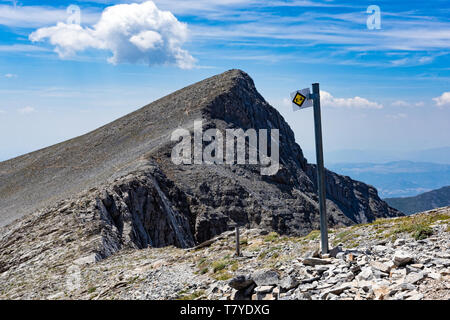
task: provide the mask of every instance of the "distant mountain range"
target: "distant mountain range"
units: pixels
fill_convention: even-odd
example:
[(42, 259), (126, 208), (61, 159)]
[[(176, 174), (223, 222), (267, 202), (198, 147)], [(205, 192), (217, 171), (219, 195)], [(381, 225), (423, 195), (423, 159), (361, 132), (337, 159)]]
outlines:
[(384, 199), (390, 206), (395, 208), (407, 214), (411, 214), (432, 209), (446, 206), (450, 206), (450, 186), (448, 186), (435, 190), (433, 190), (413, 197), (395, 198), (390, 198)]
[[(346, 149), (330, 151), (324, 150), (326, 163), (380, 163), (396, 161), (402, 161), (404, 160), (418, 162), (428, 162), (446, 164), (450, 164), (450, 146), (444, 147), (427, 149), (404, 152), (399, 151), (377, 150), (368, 150)], [(314, 150), (305, 150), (305, 153), (308, 159), (314, 162), (315, 160), (315, 154)]]
[(378, 189), (379, 194), (381, 198), (404, 197), (416, 196), (421, 193), (429, 191), (450, 185), (450, 164), (444, 164), (425, 162), (401, 161), (394, 161), (385, 163), (337, 163), (327, 164), (327, 168), (340, 174), (349, 176), (353, 179), (359, 180), (372, 185)]

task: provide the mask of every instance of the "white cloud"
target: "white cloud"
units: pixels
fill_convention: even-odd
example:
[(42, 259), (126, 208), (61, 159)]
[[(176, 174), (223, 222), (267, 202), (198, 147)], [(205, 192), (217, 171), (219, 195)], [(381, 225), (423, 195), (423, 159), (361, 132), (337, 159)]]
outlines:
[(433, 99), (438, 107), (442, 108), (442, 107), (446, 106), (450, 106), (450, 92), (444, 92), (441, 96), (434, 98)]
[(289, 107), (293, 104), (292, 103), (291, 99), (285, 98), (284, 97), (281, 101), (281, 104), (284, 106)]
[[(43, 26), (56, 23), (59, 21), (66, 21), (69, 16), (67, 12), (66, 8), (57, 8), (45, 6), (28, 6), (0, 5), (0, 25), (11, 27), (28, 28), (42, 27)], [(89, 8), (83, 8), (81, 18), (82, 23), (93, 23), (98, 20), (99, 13)]]
[(128, 63), (144, 63), (149, 65), (168, 64), (175, 64), (179, 67), (187, 69), (193, 67), (195, 60), (187, 51), (180, 47), (188, 39), (188, 32), (187, 25), (178, 21), (170, 11), (160, 11), (151, 0), (143, 3), (121, 4), (109, 7), (104, 10), (99, 21), (92, 27), (85, 27), (75, 24), (58, 23), (54, 27), (41, 28), (30, 34), (29, 38), (34, 42), (43, 40), (48, 38), (51, 44), (55, 46), (55, 50), (61, 58), (71, 56), (78, 52), (91, 48), (112, 51), (112, 56), (107, 61), (113, 64)]
[(395, 107), (421, 107), (425, 105), (426, 104), (422, 101), (413, 102), (409, 102), (402, 100), (398, 100), (391, 103), (391, 105)]
[(395, 120), (400, 119), (402, 119), (407, 118), (407, 114), (403, 113), (399, 113), (395, 114), (388, 114), (387, 113), (386, 118)]
[(401, 100), (396, 100), (398, 101), (394, 101), (391, 105), (397, 107), (407, 107), (411, 104), (409, 104), (405, 101)]
[[(337, 98), (331, 95), (329, 92), (320, 90), (321, 105), (325, 107), (341, 108), (364, 109), (380, 109), (384, 106), (376, 102), (372, 102), (366, 99), (357, 96), (352, 98)], [(285, 98), (281, 100), (274, 104), (278, 104), (282, 105), (286, 107), (291, 107), (292, 103), (291, 99)]]
[(13, 78), (17, 78), (18, 76), (15, 74), (8, 73), (4, 75), (5, 77), (9, 79)]
[(26, 106), (26, 107), (18, 109), (17, 111), (22, 115), (30, 114), (31, 113), (35, 112), (35, 108), (34, 108), (30, 106)]
[(350, 98), (338, 98), (334, 97), (329, 93), (325, 91), (320, 91), (321, 100), (321, 104), (326, 107), (343, 108), (366, 109), (380, 109), (384, 106), (378, 103), (370, 101), (364, 98), (357, 96)]
[(434, 58), (435, 57), (426, 56), (424, 57), (419, 58), (419, 63), (423, 64), (433, 62)]

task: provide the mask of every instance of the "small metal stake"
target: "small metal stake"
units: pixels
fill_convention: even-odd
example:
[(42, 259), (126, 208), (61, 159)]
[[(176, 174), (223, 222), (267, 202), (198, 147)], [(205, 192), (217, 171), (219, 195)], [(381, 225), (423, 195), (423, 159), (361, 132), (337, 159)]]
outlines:
[(236, 236), (236, 255), (238, 258), (241, 254), (240, 253), (240, 239), (239, 230), (239, 226), (236, 226), (235, 234)]

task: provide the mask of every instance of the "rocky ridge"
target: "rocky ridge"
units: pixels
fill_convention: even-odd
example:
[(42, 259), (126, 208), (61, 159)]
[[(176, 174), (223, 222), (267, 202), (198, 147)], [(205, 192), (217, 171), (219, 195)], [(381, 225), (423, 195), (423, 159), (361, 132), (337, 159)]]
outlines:
[[(100, 261), (91, 256), (74, 259), (81, 254), (70, 238), (62, 239), (61, 246), (46, 250), (45, 256), (53, 258), (44, 260), (37, 253), (41, 247), (31, 247), (17, 260), (8, 263), (17, 267), (0, 270), (0, 299), (224, 299), (265, 300), (280, 299), (345, 300), (388, 299), (401, 300), (450, 299), (450, 206), (406, 217), (379, 219), (371, 223), (329, 230), (332, 249), (329, 256), (322, 256), (318, 253), (319, 241), (319, 231), (314, 231), (303, 237), (284, 236), (261, 229), (242, 229), (241, 238), (242, 257), (234, 256), (234, 231), (228, 231), (193, 248), (183, 249), (174, 247), (135, 249), (130, 246)], [(47, 237), (57, 234), (63, 226), (55, 225), (45, 230)], [(17, 255), (4, 253), (1, 257), (2, 265), (16, 259)]]
[[(188, 247), (207, 240), (230, 229), (236, 224), (250, 228), (259, 228), (280, 233), (300, 236), (308, 233), (319, 226), (318, 203), (315, 166), (308, 163), (290, 128), (278, 111), (268, 104), (257, 91), (252, 79), (241, 70), (231, 70), (180, 90), (86, 135), (13, 159), (0, 163), (0, 225), (5, 225), (18, 218), (32, 214), (50, 216), (57, 211), (77, 215), (76, 217), (62, 216), (80, 221), (79, 228), (88, 233), (95, 229), (99, 238), (106, 239), (106, 245), (95, 252), (102, 258), (124, 246), (132, 245), (137, 247), (175, 245), (181, 247)], [(260, 165), (175, 165), (171, 160), (171, 152), (175, 142), (170, 141), (171, 132), (179, 127), (192, 130), (193, 120), (203, 120), (203, 129), (216, 128), (222, 131), (228, 128), (278, 129), (280, 133), (280, 169), (274, 176), (260, 176)], [(376, 188), (327, 170), (326, 180), (328, 217), (330, 226), (340, 226), (369, 222), (377, 218), (402, 215), (378, 197)], [(29, 229), (46, 227), (28, 225)], [(41, 219), (35, 223), (49, 223)], [(13, 224), (9, 229), (18, 228)]]

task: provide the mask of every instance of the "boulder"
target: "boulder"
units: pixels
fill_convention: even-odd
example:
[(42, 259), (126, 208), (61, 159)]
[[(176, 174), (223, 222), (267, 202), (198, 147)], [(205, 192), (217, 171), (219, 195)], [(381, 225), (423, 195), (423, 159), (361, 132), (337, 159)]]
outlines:
[(414, 260), (413, 255), (405, 251), (399, 251), (396, 251), (393, 257), (393, 261), (395, 265), (395, 266), (400, 267), (412, 262)]
[(382, 254), (389, 249), (386, 246), (382, 245), (377, 245), (373, 247), (373, 251), (378, 254)]
[(319, 249), (315, 249), (313, 250), (307, 251), (304, 256), (304, 258), (318, 258), (320, 257), (320, 253)]
[(430, 262), (435, 265), (438, 266), (446, 267), (450, 266), (450, 259), (438, 258), (434, 259), (433, 258)]
[(330, 289), (326, 290), (323, 294), (325, 297), (326, 298), (328, 294), (339, 295), (346, 290), (352, 288), (352, 284), (350, 283), (343, 283), (343, 284), (333, 287)]
[(238, 275), (230, 280), (228, 283), (228, 285), (234, 289), (239, 290), (243, 290), (249, 287), (253, 284), (254, 284), (254, 280), (252, 279), (250, 275)]
[(337, 246), (333, 248), (332, 248), (329, 252), (330, 257), (336, 258), (337, 254), (341, 252), (342, 252), (342, 248), (341, 246)]
[(412, 272), (408, 274), (405, 279), (405, 282), (413, 284), (415, 284), (419, 282), (425, 278), (426, 276), (427, 275), (423, 272)]
[(424, 295), (416, 291), (411, 294), (410, 294), (408, 298), (405, 299), (407, 300), (422, 300), (424, 296)]
[(374, 278), (374, 275), (372, 269), (369, 267), (363, 267), (361, 271), (356, 277), (356, 278), (358, 281), (365, 280), (370, 280)]
[(440, 274), (436, 272), (431, 272), (427, 274), (428, 277), (433, 279), (436, 280), (441, 280), (442, 278)]
[(271, 286), (260, 286), (256, 287), (254, 291), (255, 291), (256, 294), (261, 294), (268, 293), (272, 292), (272, 291), (274, 287), (275, 286), (269, 285)]
[(384, 273), (389, 273), (391, 269), (391, 267), (387, 264), (376, 261), (373, 261), (370, 263), (371, 267)]
[(233, 290), (233, 291), (230, 297), (230, 300), (250, 300), (250, 297), (246, 296), (243, 291), (244, 290)]
[(330, 259), (326, 259), (314, 258), (310, 257), (312, 258), (304, 258), (301, 262), (305, 265), (311, 266), (322, 265), (330, 264), (332, 263)]
[(287, 291), (298, 286), (299, 283), (294, 277), (290, 276), (286, 276), (281, 280), (279, 284), (280, 288), (286, 291)]
[(264, 270), (259, 270), (255, 272), (251, 275), (251, 277), (258, 287), (259, 286), (274, 286), (279, 284), (279, 276), (277, 272), (273, 270), (262, 269)]

